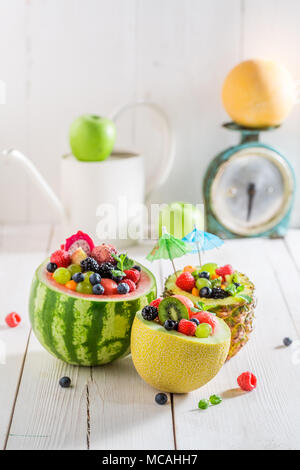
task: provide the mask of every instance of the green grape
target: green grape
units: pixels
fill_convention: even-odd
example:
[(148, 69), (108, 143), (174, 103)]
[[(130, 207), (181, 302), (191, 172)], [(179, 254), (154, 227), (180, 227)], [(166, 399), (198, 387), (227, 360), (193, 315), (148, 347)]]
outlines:
[(215, 263), (207, 263), (202, 266), (201, 267), (200, 272), (206, 271), (209, 272), (210, 275), (214, 274), (216, 269), (218, 268), (218, 265)]
[(198, 278), (196, 282), (196, 287), (200, 290), (202, 289), (200, 288), (207, 287), (211, 287), (211, 283), (208, 279), (204, 278)]
[(202, 323), (196, 327), (195, 336), (199, 338), (207, 338), (211, 335), (212, 331), (212, 326), (206, 323)]
[(198, 406), (199, 409), (203, 409), (204, 410), (208, 408), (209, 406), (209, 401), (205, 399), (203, 399), (199, 401)]
[(79, 293), (86, 294), (92, 294), (92, 285), (88, 282), (84, 281), (79, 283), (78, 283), (76, 287), (76, 291)]
[(57, 269), (56, 269), (53, 275), (54, 280), (60, 284), (64, 285), (65, 284), (71, 279), (71, 274), (69, 270), (65, 268), (61, 267)]
[(75, 264), (71, 264), (67, 269), (70, 271), (71, 275), (71, 277), (76, 273), (81, 272), (81, 267), (79, 265)]
[(222, 402), (222, 398), (220, 396), (216, 395), (212, 395), (209, 400), (212, 405), (217, 405), (221, 403)]

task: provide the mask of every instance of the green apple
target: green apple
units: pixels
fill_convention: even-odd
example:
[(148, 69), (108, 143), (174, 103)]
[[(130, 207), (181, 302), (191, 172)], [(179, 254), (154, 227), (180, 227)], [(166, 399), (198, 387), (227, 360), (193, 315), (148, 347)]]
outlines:
[(86, 114), (75, 119), (71, 125), (69, 134), (71, 150), (73, 154), (78, 160), (85, 161), (103, 161), (111, 154), (114, 144), (116, 136), (116, 130), (115, 125), (113, 122), (106, 118), (95, 115)]
[(159, 238), (162, 234), (162, 227), (165, 226), (168, 232), (172, 235), (178, 238), (182, 238), (194, 229), (194, 224), (198, 229), (203, 230), (204, 228), (204, 216), (202, 210), (198, 207), (192, 204), (183, 202), (174, 202), (166, 206), (161, 209), (159, 215)]

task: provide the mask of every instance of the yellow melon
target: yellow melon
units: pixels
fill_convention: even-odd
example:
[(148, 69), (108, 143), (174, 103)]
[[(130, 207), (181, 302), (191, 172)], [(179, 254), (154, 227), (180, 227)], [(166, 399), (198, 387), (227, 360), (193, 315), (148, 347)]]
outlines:
[(295, 102), (296, 96), (296, 91), (295, 82), (287, 69), (275, 62), (267, 60), (247, 60), (234, 67), (227, 76), (224, 82), (222, 93), (222, 98), (225, 109), (234, 122), (246, 127), (257, 128), (280, 125), (288, 115)]
[(229, 350), (231, 338), (230, 330), (224, 321), (217, 318), (218, 322), (214, 335), (207, 338), (199, 338), (186, 336), (176, 331), (168, 331), (158, 323), (144, 320), (140, 312), (138, 312), (133, 323), (131, 338), (131, 350), (133, 362), (138, 373), (148, 384), (161, 391), (176, 393), (186, 393), (194, 390), (206, 384), (219, 372), (225, 361)]

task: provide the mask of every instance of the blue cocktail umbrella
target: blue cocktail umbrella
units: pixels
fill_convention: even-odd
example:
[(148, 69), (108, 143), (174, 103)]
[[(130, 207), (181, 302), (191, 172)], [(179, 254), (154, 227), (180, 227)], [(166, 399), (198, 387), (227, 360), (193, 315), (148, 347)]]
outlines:
[(190, 253), (198, 253), (199, 258), (200, 266), (202, 265), (201, 256), (201, 251), (207, 251), (216, 248), (220, 247), (224, 242), (224, 241), (215, 235), (198, 229), (194, 225), (194, 229), (183, 238), (182, 240), (186, 242), (195, 247)]

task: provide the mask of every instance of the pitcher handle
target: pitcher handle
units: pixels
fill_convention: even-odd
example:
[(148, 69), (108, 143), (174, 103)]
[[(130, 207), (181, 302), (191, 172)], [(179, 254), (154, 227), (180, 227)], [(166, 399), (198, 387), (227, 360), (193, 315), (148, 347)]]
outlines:
[(64, 209), (62, 204), (52, 189), (44, 178), (33, 164), (28, 157), (27, 157), (21, 152), (15, 149), (8, 149), (4, 150), (0, 153), (0, 157), (5, 158), (13, 159), (22, 165), (27, 174), (37, 183), (37, 185), (47, 197), (50, 202), (62, 217), (64, 216)]
[(126, 111), (133, 108), (138, 107), (147, 107), (155, 111), (162, 119), (165, 125), (167, 132), (167, 147), (163, 157), (160, 162), (160, 166), (159, 171), (156, 178), (150, 181), (146, 181), (146, 200), (149, 198), (153, 191), (163, 184), (167, 179), (170, 173), (173, 163), (175, 155), (175, 141), (171, 125), (168, 117), (164, 110), (159, 106), (155, 103), (143, 100), (140, 100), (135, 102), (126, 104), (121, 107), (112, 114), (111, 119), (115, 121)]

